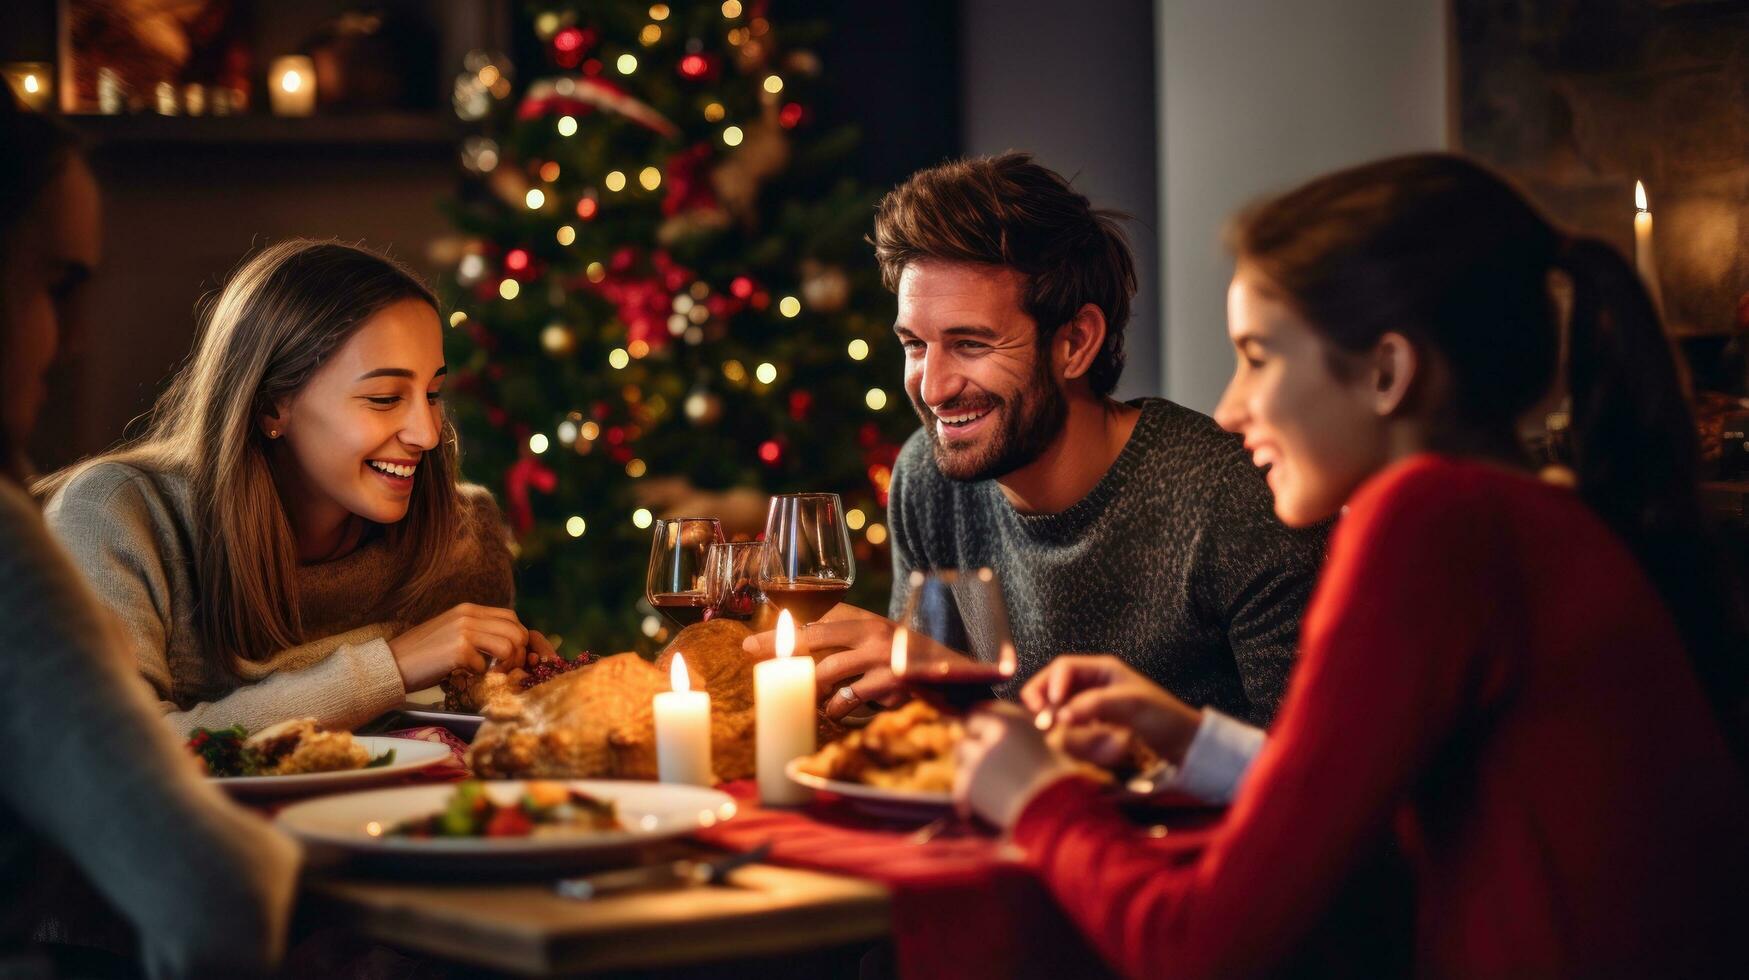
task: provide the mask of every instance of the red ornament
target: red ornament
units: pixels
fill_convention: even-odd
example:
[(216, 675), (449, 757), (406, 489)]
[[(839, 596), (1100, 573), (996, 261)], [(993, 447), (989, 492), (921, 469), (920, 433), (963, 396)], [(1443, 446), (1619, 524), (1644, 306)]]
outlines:
[(710, 180), (709, 166), (713, 152), (709, 143), (699, 143), (670, 157), (665, 166), (665, 181), (667, 189), (662, 205), (663, 214), (670, 217), (684, 211), (716, 209), (719, 205)]
[(530, 262), (530, 255), (525, 249), (518, 248), (512, 250), (506, 255), (505, 262), (506, 269), (513, 273), (522, 272), (528, 269)]
[(780, 460), (782, 453), (782, 448), (776, 440), (768, 440), (759, 445), (758, 452), (759, 458), (768, 465), (776, 465)]
[(584, 75), (592, 78), (600, 75), (603, 70), (603, 64), (599, 59), (591, 58), (583, 62), (582, 69)]
[(804, 120), (805, 114), (803, 107), (797, 103), (792, 102), (784, 105), (779, 113), (779, 122), (785, 128), (795, 128)]
[(581, 29), (573, 26), (562, 29), (555, 34), (552, 42), (555, 49), (559, 51), (571, 52), (580, 50), (583, 46), (585, 35)]
[(801, 422), (805, 421), (813, 405), (814, 398), (810, 392), (803, 390), (791, 391), (788, 401), (789, 413), (794, 421)]
[(621, 445), (626, 440), (626, 434), (624, 429), (619, 426), (612, 426), (606, 432), (606, 438), (609, 444), (616, 446)]
[(745, 276), (736, 276), (730, 284), (730, 292), (739, 299), (746, 300), (753, 294), (754, 288), (753, 280)]

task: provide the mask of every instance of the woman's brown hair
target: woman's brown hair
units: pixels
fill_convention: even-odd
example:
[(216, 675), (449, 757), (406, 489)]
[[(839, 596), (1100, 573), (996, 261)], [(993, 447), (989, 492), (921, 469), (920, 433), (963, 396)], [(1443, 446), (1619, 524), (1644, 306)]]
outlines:
[[(58, 472), (37, 484), (36, 493), (48, 496), (97, 462), (114, 461), (184, 474), (189, 481), (199, 526), (195, 528), (200, 602), (197, 620), (204, 652), (233, 670), (305, 641), (295, 580), (298, 557), (295, 537), (271, 475), (266, 440), (256, 420), (305, 386), (316, 371), (373, 315), (395, 302), (414, 298), (438, 308), (431, 291), (398, 263), (368, 250), (336, 242), (293, 240), (267, 247), (244, 262), (208, 308), (189, 360), (154, 407), (144, 436), (119, 449)], [(402, 603), (422, 594), (440, 574), (460, 520), (455, 432), (445, 418), (437, 447), (425, 453), (417, 472), (407, 517), (383, 530), (403, 572), (394, 592)]]
[[(1599, 238), (1569, 236), (1545, 218), (1508, 182), (1473, 161), (1448, 154), (1421, 154), (1383, 160), (1327, 175), (1246, 211), (1235, 223), (1229, 237), (1239, 263), (1262, 277), (1337, 350), (1367, 351), (1387, 332), (1397, 332), (1438, 357), (1452, 374), (1452, 396), (1440, 420), (1486, 444), (1509, 444), (1521, 416), (1561, 382), (1571, 401), (1569, 449), (1580, 495), (1630, 547), (1672, 611), (1704, 688), (1735, 728), (1746, 681), (1745, 641), (1749, 634), (1743, 599), (1709, 532), (1699, 499), (1699, 442), (1674, 353), (1648, 293), (1625, 258)], [(1550, 282), (1554, 270), (1570, 281), (1563, 378), (1556, 378), (1562, 350), (1561, 311)]]

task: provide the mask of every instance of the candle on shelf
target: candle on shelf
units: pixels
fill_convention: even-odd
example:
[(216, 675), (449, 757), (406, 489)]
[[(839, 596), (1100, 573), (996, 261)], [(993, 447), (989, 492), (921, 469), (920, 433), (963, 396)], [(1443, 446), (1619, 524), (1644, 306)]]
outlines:
[(4, 65), (3, 70), (6, 81), (21, 104), (31, 111), (40, 112), (49, 108), (52, 94), (51, 71), (49, 64), (38, 62), (20, 62)]
[(275, 116), (308, 116), (314, 114), (316, 93), (313, 61), (307, 56), (285, 56), (273, 60), (269, 74), (269, 88), (272, 107)]
[(1635, 181), (1635, 200), (1636, 212), (1634, 220), (1635, 258), (1636, 267), (1652, 299), (1654, 306), (1661, 309), (1661, 297), (1653, 248), (1653, 217), (1649, 209), (1646, 193), (1642, 182)]
[(817, 726), (815, 661), (804, 652), (797, 656), (795, 622), (787, 609), (779, 613), (776, 629), (776, 658), (755, 664), (757, 785), (762, 804), (794, 805), (808, 802), (810, 791), (788, 779), (784, 769), (791, 760), (814, 752)]
[(663, 782), (708, 786), (712, 784), (709, 703), (707, 691), (691, 691), (683, 657), (677, 651), (671, 669), (673, 691), (655, 694), (654, 715), (659, 779)]

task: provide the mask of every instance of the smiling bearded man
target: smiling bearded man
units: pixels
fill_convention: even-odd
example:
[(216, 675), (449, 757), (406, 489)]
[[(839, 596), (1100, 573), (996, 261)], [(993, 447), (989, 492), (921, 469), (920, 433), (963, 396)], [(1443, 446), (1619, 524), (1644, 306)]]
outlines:
[[(1061, 652), (1113, 653), (1183, 699), (1261, 725), (1272, 719), (1294, 658), (1300, 617), (1322, 556), (1323, 530), (1291, 531), (1275, 518), (1267, 485), (1238, 441), (1205, 416), (1157, 397), (1120, 402), (1110, 397), (1123, 367), (1123, 334), (1136, 282), (1133, 259), (1113, 214), (1096, 210), (1060, 176), (1020, 154), (952, 162), (917, 173), (880, 202), (873, 239), (885, 282), (898, 296), (895, 332), (905, 349), (905, 387), (924, 427), (907, 442), (892, 473), (889, 520), (895, 572), (890, 612), (896, 620), (905, 608), (912, 570), (991, 567), (1002, 583), (1018, 653), (1018, 671), (1006, 694)], [(843, 604), (805, 631), (819, 658), (820, 693), (834, 718), (894, 692), (888, 661), (893, 621)], [(750, 638), (748, 650), (768, 655), (772, 636)]]

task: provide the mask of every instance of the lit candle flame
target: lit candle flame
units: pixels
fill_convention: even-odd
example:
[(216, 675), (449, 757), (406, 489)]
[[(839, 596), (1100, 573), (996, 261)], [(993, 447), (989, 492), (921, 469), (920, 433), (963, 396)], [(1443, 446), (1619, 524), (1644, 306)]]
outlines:
[(775, 641), (777, 658), (788, 658), (793, 655), (796, 642), (796, 631), (791, 613), (786, 609), (780, 612), (777, 623)]
[(282, 75), (281, 83), (282, 89), (287, 92), (297, 92), (301, 86), (302, 80), (301, 75), (295, 71), (289, 71)]
[(894, 675), (901, 677), (905, 675), (908, 661), (907, 646), (907, 630), (902, 627), (895, 630), (892, 647), (891, 658), (891, 668)]
[(1645, 190), (1642, 182), (1636, 180), (1635, 189), (1635, 205), (1637, 210), (1643, 212), (1649, 211)]
[(23, 86), (27, 93), (35, 94), (39, 92), (40, 88), (40, 84), (35, 74), (27, 74), (23, 80)]
[(684, 661), (683, 656), (677, 652), (671, 665), (671, 683), (673, 691), (682, 693), (690, 691), (689, 680)]

